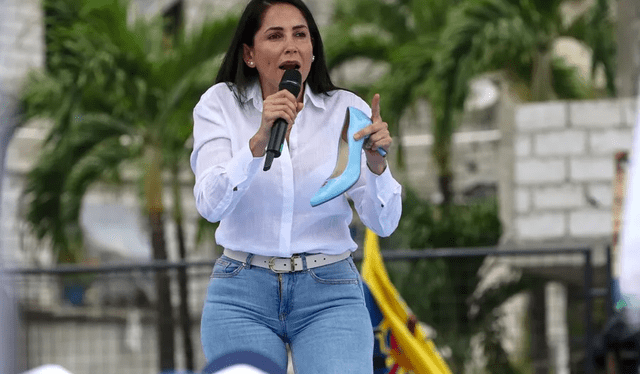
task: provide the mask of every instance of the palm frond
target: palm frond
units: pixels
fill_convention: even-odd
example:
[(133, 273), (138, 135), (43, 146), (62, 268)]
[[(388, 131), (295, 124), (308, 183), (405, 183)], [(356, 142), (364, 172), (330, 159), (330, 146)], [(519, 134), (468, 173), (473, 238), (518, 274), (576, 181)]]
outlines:
[[(212, 84), (220, 62), (220, 56), (227, 48), (237, 22), (236, 15), (205, 23), (199, 30), (189, 35), (181, 35), (169, 51), (163, 43), (161, 25), (158, 19), (128, 22), (125, 1), (89, 0), (78, 2), (63, 0), (47, 0), (67, 22), (61, 25), (51, 22), (53, 30), (50, 34), (51, 55), (47, 72), (32, 75), (23, 94), (22, 102), (27, 118), (44, 117), (52, 120), (52, 125), (40, 157), (28, 175), (24, 191), (28, 220), (39, 238), (49, 237), (61, 259), (78, 259), (82, 234), (78, 222), (82, 197), (93, 182), (119, 180), (119, 164), (134, 164), (141, 155), (141, 149), (151, 144), (155, 147), (164, 146), (166, 155), (185, 155), (184, 144), (191, 131), (192, 109), (201, 94)], [(166, 163), (173, 166), (185, 157), (167, 156)]]
[(68, 223), (77, 224), (79, 217), (82, 199), (89, 187), (99, 181), (104, 181), (107, 175), (111, 175), (119, 173), (118, 167), (126, 161), (131, 159), (137, 155), (130, 154), (133, 150), (120, 144), (119, 139), (109, 139), (92, 148), (90, 151), (71, 168), (65, 182), (61, 203), (62, 208), (61, 215), (64, 221)]
[(408, 17), (411, 13), (411, 8), (406, 4), (381, 1), (361, 0), (344, 0), (336, 3), (332, 18), (332, 22), (345, 25), (357, 26), (362, 25), (374, 25), (379, 31), (385, 31), (388, 35), (392, 35), (395, 43), (401, 43), (405, 40), (411, 38), (413, 31), (411, 30), (412, 26), (408, 21)]
[(442, 16), (448, 13), (448, 11), (460, 2), (456, 0), (411, 0), (409, 6), (411, 10), (411, 16), (414, 24), (415, 34), (422, 35), (437, 34), (443, 29), (447, 21), (447, 18)]
[(611, 96), (615, 96), (617, 91), (615, 85), (615, 67), (616, 47), (614, 25), (610, 14), (608, 1), (604, 0), (598, 0), (589, 10), (576, 17), (563, 31), (561, 35), (571, 37), (586, 44), (592, 50), (591, 67), (592, 80), (598, 68), (601, 66), (605, 73), (607, 94)]
[[(186, 74), (191, 70), (198, 68), (203, 64), (207, 64), (213, 59), (215, 59), (226, 52), (238, 21), (238, 16), (230, 14), (225, 17), (206, 22), (197, 30), (188, 35), (181, 35), (172, 51), (168, 54), (159, 69), (162, 73), (166, 81), (174, 81), (180, 79), (182, 75)], [(208, 82), (213, 85), (217, 71), (217, 66), (215, 71), (203, 72)]]
[(334, 25), (328, 34), (325, 44), (325, 49), (327, 57), (327, 65), (330, 71), (345, 62), (358, 57), (365, 57), (377, 61), (386, 61), (388, 58), (388, 52), (392, 44), (391, 41), (380, 37), (380, 35), (375, 33), (363, 33), (356, 35), (350, 35), (345, 38), (345, 29), (336, 25)]

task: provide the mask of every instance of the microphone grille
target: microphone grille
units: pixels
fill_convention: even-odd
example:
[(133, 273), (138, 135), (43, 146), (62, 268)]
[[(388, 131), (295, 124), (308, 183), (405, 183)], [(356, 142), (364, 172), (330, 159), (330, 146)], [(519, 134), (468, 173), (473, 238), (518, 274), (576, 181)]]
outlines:
[(296, 69), (290, 69), (286, 70), (282, 78), (279, 86), (279, 90), (286, 89), (292, 93), (296, 98), (300, 92), (301, 88), (301, 79), (302, 81), (301, 73)]

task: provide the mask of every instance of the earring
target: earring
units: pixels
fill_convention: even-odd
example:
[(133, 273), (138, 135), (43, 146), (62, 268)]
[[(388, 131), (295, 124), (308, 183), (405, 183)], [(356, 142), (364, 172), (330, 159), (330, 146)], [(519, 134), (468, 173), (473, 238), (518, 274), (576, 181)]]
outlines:
[(253, 67), (254, 66), (254, 62), (252, 61), (248, 61), (249, 66)]
[(316, 61), (315, 60), (315, 55), (312, 55), (312, 62)]

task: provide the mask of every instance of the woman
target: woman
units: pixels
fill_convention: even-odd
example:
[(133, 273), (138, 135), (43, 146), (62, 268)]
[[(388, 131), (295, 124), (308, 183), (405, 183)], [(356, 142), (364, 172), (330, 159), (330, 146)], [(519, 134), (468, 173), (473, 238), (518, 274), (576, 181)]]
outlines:
[[(362, 158), (360, 179), (348, 192), (363, 223), (381, 236), (388, 236), (396, 229), (401, 213), (401, 186), (392, 178), (385, 159), (376, 151), (379, 147), (388, 150), (392, 142), (387, 124), (380, 119), (378, 94), (372, 101), (372, 109), (356, 95), (333, 85), (328, 74), (320, 35), (309, 9), (299, 0), (254, 0), (247, 5), (217, 77), (217, 83), (204, 94), (194, 110), (194, 147), (190, 163), (196, 176), (194, 191), (198, 212), (209, 221), (221, 223), (216, 232), (216, 242), (225, 248), (223, 256), (215, 263), (203, 310), (201, 332), (204, 353), (209, 361), (231, 352), (252, 351), (266, 356), (284, 368), (287, 364), (286, 343), (291, 348), (293, 364), (297, 374), (318, 373), (372, 373), (373, 334), (363, 295), (362, 281), (350, 255), (358, 247), (350, 236), (349, 225), (352, 219), (352, 210), (345, 194), (314, 208), (308, 203), (333, 170), (347, 107), (352, 106), (372, 116), (372, 124), (354, 135), (358, 139), (369, 136)], [(288, 127), (282, 155), (275, 159), (270, 170), (262, 171), (265, 150), (274, 121), (279, 118), (286, 120)], [(277, 90), (285, 69), (297, 68), (302, 76), (302, 89), (297, 97), (287, 90)]]

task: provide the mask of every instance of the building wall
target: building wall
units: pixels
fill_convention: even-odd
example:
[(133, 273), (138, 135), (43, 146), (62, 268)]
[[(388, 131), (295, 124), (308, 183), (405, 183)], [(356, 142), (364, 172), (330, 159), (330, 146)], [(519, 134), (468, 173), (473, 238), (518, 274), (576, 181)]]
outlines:
[(0, 75), (3, 85), (2, 90), (15, 95), (23, 78), (30, 69), (42, 67), (44, 62), (43, 45), (43, 34), (42, 11), (39, 0), (5, 0), (2, 9), (3, 16), (0, 37), (0, 43), (5, 53), (0, 57)]
[[(2, 95), (0, 105), (11, 108), (15, 106), (21, 85), (28, 72), (32, 69), (42, 68), (44, 62), (42, 10), (40, 4), (40, 0), (4, 0), (1, 5), (0, 29), (0, 78)], [(0, 225), (0, 246), (9, 259), (8, 255), (14, 250), (16, 237), (12, 233), (17, 224), (14, 217), (16, 201), (13, 192), (16, 187), (11, 180), (5, 179), (0, 183), (2, 202)], [(0, 161), (7, 167), (2, 169), (3, 174), (10, 173), (12, 166), (8, 157), (4, 153), (8, 139), (2, 139), (0, 143), (2, 147)], [(0, 136), (11, 136), (10, 122), (2, 120), (0, 132)]]
[(617, 42), (618, 46), (617, 53), (617, 76), (616, 83), (618, 90), (619, 96), (636, 96), (640, 94), (640, 2), (636, 0), (617, 0)]
[(515, 110), (513, 143), (513, 176), (510, 185), (504, 186), (513, 190), (512, 211), (513, 224), (511, 233), (513, 241), (520, 243), (535, 241), (565, 242), (610, 240), (612, 235), (613, 186), (615, 166), (615, 154), (620, 151), (630, 151), (632, 131), (637, 111), (637, 101), (631, 98), (612, 100), (536, 103), (519, 105)]

